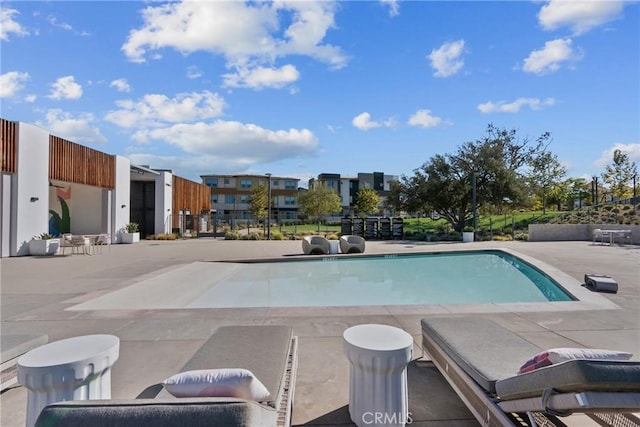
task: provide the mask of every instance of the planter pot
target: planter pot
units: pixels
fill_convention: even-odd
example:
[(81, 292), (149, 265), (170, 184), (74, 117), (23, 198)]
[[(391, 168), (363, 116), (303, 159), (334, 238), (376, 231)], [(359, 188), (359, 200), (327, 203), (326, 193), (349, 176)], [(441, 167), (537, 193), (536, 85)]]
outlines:
[(463, 242), (473, 242), (474, 240), (474, 232), (463, 232), (462, 235)]
[(124, 232), (126, 233), (121, 233), (121, 243), (128, 244), (136, 243), (140, 241), (140, 232), (130, 233)]
[(38, 256), (53, 255), (57, 253), (60, 246), (60, 239), (54, 239), (42, 240), (34, 239), (29, 242), (29, 251), (31, 255)]

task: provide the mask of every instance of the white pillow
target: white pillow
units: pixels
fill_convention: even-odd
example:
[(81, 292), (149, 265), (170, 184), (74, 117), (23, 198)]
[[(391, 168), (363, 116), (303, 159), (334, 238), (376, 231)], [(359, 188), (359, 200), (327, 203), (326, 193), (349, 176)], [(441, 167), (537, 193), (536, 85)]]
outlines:
[(627, 360), (633, 357), (631, 353), (612, 350), (580, 348), (554, 348), (538, 353), (524, 363), (520, 368), (518, 372), (519, 374), (531, 371), (536, 369), (574, 359), (589, 359), (612, 360)]
[(172, 376), (163, 381), (163, 384), (169, 393), (177, 397), (233, 397), (257, 401), (264, 401), (271, 395), (266, 388), (249, 370), (236, 368), (230, 368), (228, 369), (215, 369), (186, 371)]

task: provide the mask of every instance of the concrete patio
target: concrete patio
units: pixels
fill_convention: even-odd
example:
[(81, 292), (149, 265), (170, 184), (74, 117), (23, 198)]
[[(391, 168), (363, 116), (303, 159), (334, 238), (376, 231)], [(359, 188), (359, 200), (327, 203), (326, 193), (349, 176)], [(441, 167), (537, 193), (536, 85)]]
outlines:
[[(115, 245), (94, 256), (74, 255), (65, 256), (4, 258), (0, 261), (2, 333), (48, 333), (50, 342), (74, 336), (99, 333), (114, 334), (121, 339), (120, 356), (112, 370), (112, 398), (134, 398), (146, 388), (177, 372), (218, 326), (232, 324), (282, 324), (292, 326), (299, 339), (299, 361), (293, 418), (293, 425), (351, 425), (348, 413), (348, 363), (342, 349), (342, 333), (349, 326), (365, 323), (379, 323), (401, 327), (414, 337), (414, 359), (409, 368), (409, 407), (413, 426), (474, 426), (478, 424), (437, 370), (421, 353), (420, 319), (431, 316), (471, 314), (490, 318), (516, 332), (541, 348), (568, 346), (616, 349), (633, 353), (633, 360), (640, 360), (640, 246), (596, 246), (589, 242), (489, 242), (437, 244), (400, 241), (388, 242), (367, 242), (366, 254), (502, 248), (536, 259), (581, 283), (586, 272), (612, 275), (620, 286), (617, 294), (590, 294), (603, 302), (590, 308), (581, 303), (549, 304), (543, 308), (525, 304), (501, 305), (476, 304), (462, 305), (286, 308), (131, 310), (98, 310), (72, 311), (67, 308), (196, 261), (212, 261), (283, 257), (302, 254), (301, 241), (225, 241), (221, 239), (204, 238), (172, 241), (145, 241), (132, 245)], [(26, 390), (18, 386), (2, 392), (0, 424), (4, 427), (25, 426)], [(569, 419), (571, 425), (585, 425), (584, 416)]]

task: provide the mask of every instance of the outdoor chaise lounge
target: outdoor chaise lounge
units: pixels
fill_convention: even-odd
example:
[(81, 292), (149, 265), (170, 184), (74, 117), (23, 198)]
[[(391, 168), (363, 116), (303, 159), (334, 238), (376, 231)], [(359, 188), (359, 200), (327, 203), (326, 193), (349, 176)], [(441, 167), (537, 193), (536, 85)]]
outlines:
[(219, 368), (241, 368), (250, 371), (269, 392), (268, 397), (260, 401), (236, 397), (174, 397), (163, 387), (154, 399), (148, 397), (148, 390), (159, 389), (160, 385), (149, 386), (141, 395), (145, 398), (119, 400), (80, 400), (54, 403), (44, 408), (36, 422), (36, 427), (78, 427), (82, 426), (101, 427), (113, 426), (128, 427), (152, 426), (156, 427), (183, 426), (197, 427), (202, 426), (260, 426), (290, 426), (297, 365), (297, 337), (292, 335), (292, 328), (285, 326), (264, 325), (260, 326), (225, 326), (218, 328), (179, 372)]
[(345, 235), (340, 237), (339, 243), (341, 252), (346, 254), (351, 253), (364, 253), (365, 249), (365, 238), (355, 235)]
[(305, 236), (302, 240), (302, 246), (304, 255), (319, 254), (330, 254), (330, 244), (328, 240), (324, 237), (320, 236)]
[(602, 425), (640, 425), (640, 419), (631, 413), (640, 412), (640, 362), (630, 361), (592, 360), (571, 360), (536, 369), (522, 374), (516, 374), (523, 363), (542, 350), (521, 337), (488, 319), (467, 317), (446, 317), (421, 320), (423, 349), (431, 358), (435, 365), (481, 424), (487, 426), (512, 426), (527, 420), (532, 426), (537, 423), (551, 425), (558, 421), (557, 416), (565, 416), (574, 413), (583, 413), (597, 420)]

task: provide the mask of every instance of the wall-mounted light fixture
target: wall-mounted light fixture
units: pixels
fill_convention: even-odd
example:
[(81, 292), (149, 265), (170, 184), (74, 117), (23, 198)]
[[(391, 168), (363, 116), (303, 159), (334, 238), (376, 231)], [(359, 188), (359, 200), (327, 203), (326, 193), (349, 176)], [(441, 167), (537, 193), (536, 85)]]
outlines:
[(37, 197), (31, 197), (30, 200), (30, 202), (35, 202), (39, 200), (39, 198)]
[(125, 208), (126, 206), (126, 204), (122, 204), (121, 207), (121, 208)]
[(165, 183), (165, 186), (170, 187), (172, 186), (171, 183)]

